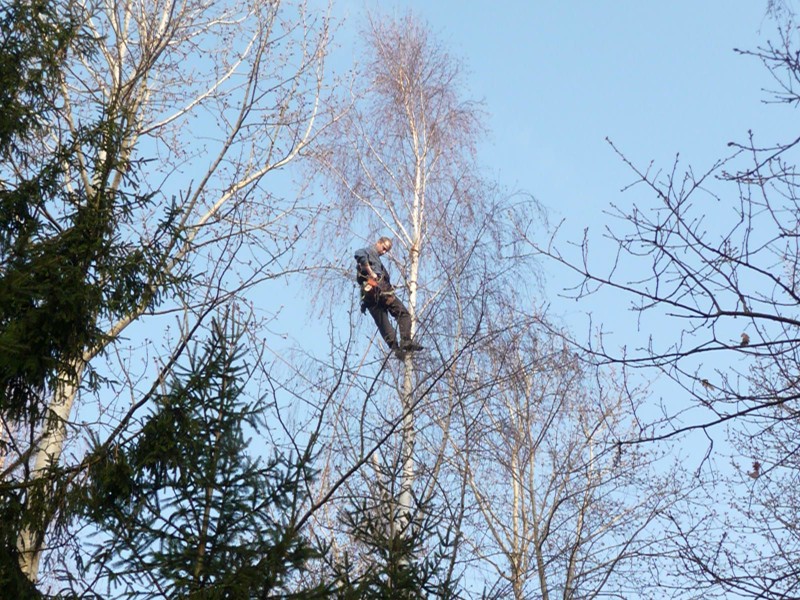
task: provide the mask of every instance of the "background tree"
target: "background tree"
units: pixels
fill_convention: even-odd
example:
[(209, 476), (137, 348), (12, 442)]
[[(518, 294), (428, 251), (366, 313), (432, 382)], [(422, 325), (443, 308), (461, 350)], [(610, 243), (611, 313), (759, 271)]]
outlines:
[[(637, 448), (621, 449), (616, 440), (628, 438), (633, 425), (629, 403), (630, 397), (615, 378), (592, 367), (564, 339), (563, 333), (542, 324), (538, 328), (504, 334), (491, 342), (490, 349), (472, 368), (493, 385), (482, 397), (480, 421), (468, 412), (459, 417), (472, 424), (454, 459), (466, 475), (469, 492), (468, 530), (475, 533), (464, 538), (496, 598), (587, 598), (633, 594), (639, 597), (663, 597), (663, 590), (652, 591), (656, 583), (648, 575), (651, 559), (666, 541), (659, 515), (673, 508), (687, 488), (662, 459), (663, 455)], [(499, 319), (514, 318), (511, 311), (500, 313)], [(645, 396), (637, 391), (639, 402)]]
[[(551, 246), (536, 248), (579, 275), (578, 297), (609, 289), (630, 297), (642, 323), (654, 324), (666, 317), (679, 335), (649, 338), (636, 352), (621, 354), (602, 344), (591, 349), (603, 361), (624, 365), (628, 369), (654, 369), (675, 385), (672, 401), (662, 407), (662, 417), (642, 416), (643, 429), (625, 444), (688, 436), (693, 430), (705, 433), (708, 451), (693, 462), (707, 485), (707, 508), (673, 513), (674, 530), (682, 540), (676, 549), (690, 578), (704, 596), (786, 598), (798, 596), (797, 477), (797, 391), (799, 355), (797, 310), (800, 257), (798, 250), (797, 141), (765, 145), (750, 131), (745, 142), (731, 143), (732, 154), (700, 174), (675, 163), (670, 170), (641, 169), (620, 154), (635, 175), (634, 189), (643, 189), (652, 202), (639, 198), (631, 209), (612, 208), (621, 224), (610, 231), (616, 252), (614, 263), (606, 269), (594, 263), (587, 238), (580, 247), (584, 260), (575, 260)], [(797, 27), (784, 21), (778, 42), (741, 55), (762, 61), (773, 77), (772, 101), (797, 106)], [(713, 443), (721, 436), (726, 443)]]

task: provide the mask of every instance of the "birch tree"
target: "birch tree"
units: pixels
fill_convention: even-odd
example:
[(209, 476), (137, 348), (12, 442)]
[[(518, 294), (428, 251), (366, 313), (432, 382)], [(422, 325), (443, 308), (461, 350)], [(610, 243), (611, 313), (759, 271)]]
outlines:
[[(140, 2), (117, 0), (107, 2), (67, 1), (47, 3), (79, 20), (89, 48), (79, 53), (63, 49), (64, 63), (48, 92), (54, 100), (34, 138), (25, 139), (2, 168), (3, 190), (20, 191), (54, 156), (62, 157), (54, 183), (62, 192), (22, 206), (27, 219), (36, 224), (34, 235), (23, 236), (9, 219), (9, 247), (34, 249), (53, 246), (57, 241), (81, 236), (74, 215), (91, 215), (99, 237), (117, 249), (121, 271), (102, 270), (95, 254), (77, 258), (86, 286), (107, 299), (80, 313), (91, 336), (75, 341), (35, 390), (33, 419), (26, 419), (3, 405), (4, 443), (3, 481), (21, 493), (25, 504), (42, 492), (51, 506), (44, 517), (20, 529), (17, 542), (21, 568), (30, 580), (36, 580), (49, 522), (57, 515), (57, 502), (45, 492), (59, 470), (80, 464), (80, 443), (69, 458), (63, 454), (69, 431), (77, 435), (90, 429), (112, 434), (140, 407), (141, 391), (161, 382), (192, 334), (214, 307), (226, 302), (249, 302), (248, 290), (288, 268), (285, 259), (301, 230), (292, 219), (297, 204), (269, 192), (264, 178), (295, 160), (312, 141), (317, 128), (328, 31), (323, 15), (310, 15), (302, 4), (218, 2), (199, 0)], [(83, 427), (75, 418), (79, 410), (95, 414), (91, 427)], [(4, 254), (3, 277), (11, 278), (17, 272)], [(54, 303), (56, 288), (33, 302)], [(149, 339), (146, 329), (165, 331), (162, 340)], [(137, 367), (131, 356), (148, 357)], [(128, 398), (119, 394), (117, 382), (122, 382)]]
[[(463, 98), (460, 65), (433, 40), (424, 25), (410, 15), (398, 21), (370, 19), (364, 37), (369, 52), (352, 100), (353, 108), (337, 123), (323, 151), (316, 154), (330, 196), (336, 199), (328, 231), (350, 246), (371, 244), (381, 235), (389, 235), (394, 242), (392, 266), (400, 294), (412, 317), (412, 335), (435, 350), (434, 325), (428, 318), (438, 293), (447, 287), (449, 263), (435, 249), (447, 247), (454, 238), (448, 230), (455, 219), (475, 223), (485, 216), (474, 202), (479, 199), (479, 179), (475, 174), (474, 151), (481, 130), (479, 106)], [(362, 438), (381, 439), (387, 427), (396, 427), (398, 435), (387, 438), (379, 453), (386, 465), (378, 473), (399, 473), (398, 485), (385, 482), (382, 489), (391, 490), (392, 520), (396, 535), (407, 535), (416, 502), (420, 466), (416, 452), (421, 417), (429, 421), (421, 405), (430, 402), (430, 389), (445, 376), (450, 360), (438, 365), (423, 357), (408, 354), (400, 365), (382, 360), (386, 350), (378, 345), (379, 360), (377, 364), (382, 383), (369, 400), (370, 407), (388, 401), (387, 388), (397, 393), (397, 403), (383, 413), (371, 431), (371, 425), (350, 432)]]
[[(542, 219), (536, 204), (529, 196), (510, 194), (481, 174), (475, 149), (484, 132), (480, 105), (464, 96), (462, 64), (444, 50), (421, 22), (409, 15), (397, 21), (371, 19), (364, 35), (369, 53), (352, 99), (353, 109), (338, 121), (324, 150), (316, 156), (325, 177), (329, 197), (336, 199), (325, 238), (347, 239), (345, 246), (371, 245), (380, 234), (394, 238), (391, 267), (400, 275), (400, 297), (408, 300), (415, 336), (428, 350), (408, 356), (399, 365), (387, 356), (381, 340), (371, 351), (357, 340), (373, 338), (372, 322), (357, 323), (357, 293), (353, 293), (350, 322), (356, 333), (341, 350), (353, 363), (348, 394), (337, 394), (337, 418), (330, 425), (328, 469), (337, 473), (364, 459), (364, 452), (376, 449), (359, 473), (340, 492), (340, 501), (371, 499), (377, 514), (387, 514), (397, 536), (414, 538), (426, 516), (421, 509), (437, 511), (443, 532), (459, 531), (450, 550), (450, 569), (455, 569), (466, 490), (463, 471), (455, 467), (454, 455), (464, 434), (454, 415), (481, 408), (477, 399), (493, 380), (473, 377), (474, 355), (502, 332), (485, 316), (506, 306), (498, 298), (519, 293), (525, 302), (536, 285), (536, 268), (522, 250), (516, 229)], [(515, 327), (524, 328), (532, 323), (530, 316), (522, 313)], [(379, 510), (380, 502), (389, 502), (391, 510)], [(372, 556), (361, 555), (367, 564)]]
[(461, 420), (474, 422), (454, 459), (465, 474), (472, 508), (465, 520), (475, 535), (467, 537), (470, 555), (475, 556), (494, 597), (564, 599), (633, 594), (639, 597), (660, 597), (661, 593), (652, 591), (657, 582), (647, 578), (651, 557), (667, 545), (660, 515), (672, 511), (687, 489), (656, 453), (637, 449), (623, 451), (616, 441), (625, 438), (634, 426), (629, 408), (630, 394), (612, 377), (593, 372), (562, 336), (552, 335), (550, 327), (541, 326), (535, 329), (498, 336), (476, 369), (488, 371), (484, 378), (496, 382), (481, 403), (483, 418), (478, 422), (468, 413), (460, 415)]
[[(371, 57), (363, 72), (372, 73), (353, 110), (336, 125), (337, 143), (332, 143), (318, 159), (341, 206), (341, 223), (355, 217), (370, 234), (358, 236), (366, 244), (382, 230), (393, 237), (398, 253), (405, 253), (408, 258), (401, 263), (401, 289), (407, 293), (407, 304), (412, 320), (412, 335), (418, 335), (422, 306), (419, 294), (426, 250), (446, 228), (447, 208), (460, 202), (457, 184), (467, 173), (478, 127), (477, 113), (474, 105), (459, 99), (457, 85), (458, 65), (435, 45), (422, 25), (409, 16), (398, 22), (371, 20), (366, 35)], [(410, 509), (410, 496), (414, 478), (413, 452), (415, 433), (413, 403), (415, 360), (410, 354), (404, 360), (400, 397), (403, 416), (403, 481), (398, 500), (402, 512)]]

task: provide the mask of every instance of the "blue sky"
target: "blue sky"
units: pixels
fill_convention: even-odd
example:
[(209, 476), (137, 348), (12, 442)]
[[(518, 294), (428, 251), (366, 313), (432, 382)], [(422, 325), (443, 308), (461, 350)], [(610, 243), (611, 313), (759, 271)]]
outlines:
[[(335, 16), (347, 18), (347, 25), (337, 39), (346, 56), (352, 56), (357, 45), (356, 32), (364, 11), (399, 16), (410, 10), (427, 23), (449, 53), (465, 61), (467, 94), (484, 102), (490, 134), (482, 146), (482, 166), (508, 188), (529, 192), (548, 208), (551, 222), (565, 221), (561, 240), (578, 239), (585, 226), (595, 238), (610, 221), (603, 213), (612, 202), (622, 206), (653, 199), (638, 188), (623, 194), (619, 191), (635, 178), (606, 141), (607, 136), (635, 165), (645, 168), (650, 162), (669, 171), (678, 153), (682, 164), (701, 173), (730, 152), (727, 142), (744, 141), (750, 128), (764, 144), (781, 140), (789, 107), (763, 104), (771, 77), (756, 58), (738, 55), (733, 48), (752, 49), (778, 37), (774, 22), (765, 16), (767, 0), (674, 0), (667, 2), (632, 0), (507, 1), (403, 0), (354, 0), (335, 3)], [(548, 298), (558, 304), (558, 294), (566, 281), (553, 265), (546, 265)], [(579, 313), (608, 304), (562, 304), (565, 318), (580, 323)], [(617, 305), (602, 318), (611, 330), (632, 317)]]

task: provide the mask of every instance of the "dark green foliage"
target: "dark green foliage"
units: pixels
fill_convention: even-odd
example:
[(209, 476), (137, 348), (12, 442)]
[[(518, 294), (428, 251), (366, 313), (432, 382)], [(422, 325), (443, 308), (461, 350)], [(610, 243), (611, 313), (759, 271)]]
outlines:
[(295, 511), (311, 475), (305, 458), (291, 459), (278, 455), (265, 462), (251, 459), (244, 428), (263, 428), (260, 403), (244, 401), (240, 386), (246, 375), (228, 335), (217, 326), (202, 352), (193, 353), (189, 364), (172, 382), (170, 392), (157, 399), (155, 408), (129, 442), (114, 446), (98, 446), (90, 457), (90, 484), (79, 503), (85, 505), (88, 518), (99, 526), (98, 545), (89, 567), (110, 581), (114, 597), (260, 598), (287, 597), (286, 586), (315, 553), (292, 525)]
[(3, 598), (12, 598), (20, 600), (32, 600), (41, 597), (35, 587), (20, 570), (16, 548), (16, 528), (5, 526), (10, 523), (18, 523), (22, 521), (24, 509), (21, 500), (21, 494), (15, 493), (1, 493), (0, 498), (0, 521), (5, 525), (0, 528), (0, 588)]
[[(42, 341), (36, 323), (61, 314), (58, 310), (40, 312), (41, 296), (35, 288), (49, 284), (31, 280), (38, 270), (45, 280), (54, 269), (52, 264), (45, 264), (37, 269), (32, 265), (42, 262), (42, 256), (28, 256), (26, 250), (30, 248), (40, 229), (37, 213), (57, 191), (59, 179), (55, 163), (39, 165), (40, 169), (34, 176), (27, 175), (42, 159), (36, 155), (27, 155), (23, 149), (33, 142), (55, 110), (54, 97), (66, 53), (78, 36), (78, 29), (71, 15), (67, 14), (54, 2), (15, 0), (0, 8), (0, 158), (4, 167), (0, 175), (0, 320), (0, 410), (18, 419), (26, 404), (38, 395), (45, 382), (45, 373), (54, 366), (49, 361), (56, 346), (65, 344), (54, 340)], [(33, 356), (27, 351), (34, 347), (42, 350)], [(75, 334), (71, 331), (59, 336), (65, 338)], [(64, 325), (56, 324), (52, 329), (59, 330)]]
[[(137, 165), (127, 162), (128, 119), (111, 105), (95, 121), (75, 130), (60, 122), (56, 93), (61, 80), (64, 59), (71, 53), (88, 54), (93, 40), (82, 28), (82, 15), (68, 2), (17, 0), (0, 9), (0, 188), (0, 414), (10, 420), (36, 426), (45, 414), (41, 396), (57, 385), (58, 378), (73, 376), (85, 353), (104, 346), (104, 325), (135, 310), (154, 306), (165, 286), (178, 284), (177, 278), (162, 274), (168, 248), (153, 242), (144, 244), (136, 232), (136, 211), (150, 203), (151, 193), (140, 190), (135, 177)], [(167, 210), (155, 240), (174, 237), (174, 210)], [(69, 185), (70, 174), (82, 173), (92, 185)], [(48, 150), (44, 135), (60, 141)]]
[(443, 528), (443, 520), (433, 514), (433, 498), (424, 503), (417, 501), (412, 511), (410, 525), (404, 528), (390, 526), (401, 521), (396, 511), (397, 506), (388, 500), (377, 503), (373, 500), (359, 502), (343, 516), (344, 524), (357, 542), (364, 548), (362, 559), (364, 566), (355, 570), (347, 557), (342, 564), (333, 567), (338, 579), (337, 597), (341, 600), (440, 599), (458, 598), (458, 587), (450, 566), (457, 551), (457, 534), (452, 523)]
[(79, 16), (71, 11), (69, 5), (49, 0), (11, 0), (0, 7), (0, 159), (6, 161), (17, 156), (20, 150), (19, 143), (40, 130), (56, 106), (55, 96), (64, 61), (69, 51), (83, 47), (84, 36)]
[[(28, 180), (18, 181), (16, 186), (0, 190), (0, 325), (0, 409), (14, 420), (25, 418), (34, 423), (41, 417), (41, 409), (35, 401), (44, 389), (55, 385), (56, 377), (72, 371), (70, 365), (81, 360), (85, 351), (98, 347), (104, 342), (102, 324), (157, 301), (157, 292), (168, 282), (159, 279), (159, 270), (163, 263), (163, 249), (153, 245), (144, 245), (135, 239), (124, 240), (120, 233), (132, 211), (148, 202), (148, 196), (97, 187), (90, 197), (65, 190), (60, 169), (49, 165)], [(67, 165), (75, 157), (69, 149), (62, 149), (62, 156), (52, 159), (62, 166)], [(87, 141), (106, 136), (106, 125), (102, 124), (95, 131), (86, 133)], [(165, 232), (173, 226), (169, 215), (162, 224)], [(57, 224), (49, 221), (53, 211), (60, 215)], [(110, 172), (114, 165), (100, 164), (100, 168)]]

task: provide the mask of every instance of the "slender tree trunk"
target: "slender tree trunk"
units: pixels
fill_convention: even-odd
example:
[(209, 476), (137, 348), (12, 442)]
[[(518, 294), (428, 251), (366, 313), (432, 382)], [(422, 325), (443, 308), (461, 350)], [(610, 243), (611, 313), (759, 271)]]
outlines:
[(524, 584), (523, 561), (522, 557), (524, 550), (524, 541), (521, 539), (520, 532), (522, 528), (521, 522), (523, 517), (520, 513), (521, 497), (521, 493), (519, 481), (515, 474), (519, 472), (519, 461), (516, 447), (511, 457), (512, 481), (512, 531), (511, 550), (512, 582), (515, 600), (523, 600)]
[[(413, 199), (410, 213), (411, 227), (411, 236), (409, 247), (409, 272), (408, 285), (409, 293), (408, 310), (410, 315), (412, 340), (416, 337), (417, 321), (416, 315), (418, 280), (420, 265), (420, 252), (422, 211), (424, 204), (424, 175), (425, 169), (423, 147), (412, 111), (406, 106), (410, 133), (416, 157)], [(407, 528), (411, 520), (411, 511), (413, 499), (413, 487), (415, 478), (414, 447), (416, 434), (413, 411), (414, 406), (413, 389), (414, 364), (412, 353), (408, 353), (404, 360), (404, 373), (401, 403), (403, 413), (402, 478), (400, 487), (398, 516), (403, 530)]]
[[(413, 488), (415, 477), (414, 446), (416, 433), (415, 429), (413, 384), (414, 366), (412, 353), (407, 353), (404, 359), (404, 371), (401, 404), (403, 413), (402, 442), (402, 477), (398, 502), (398, 517), (401, 530), (404, 531), (408, 526), (411, 520), (411, 512), (413, 501)], [(416, 317), (415, 313), (416, 299), (416, 279), (414, 273), (418, 271), (419, 255), (412, 249), (411, 276), (409, 287), (409, 311), (411, 315), (412, 326), (411, 330), (413, 339), (416, 329)]]
[[(86, 363), (78, 360), (69, 373), (62, 373), (49, 406), (49, 414), (42, 433), (41, 445), (37, 453), (30, 481), (36, 482), (46, 477), (46, 472), (58, 463), (66, 436), (66, 425), (83, 376)], [(37, 581), (39, 563), (44, 543), (44, 528), (25, 527), (19, 534), (17, 540), (20, 568), (30, 581)]]

